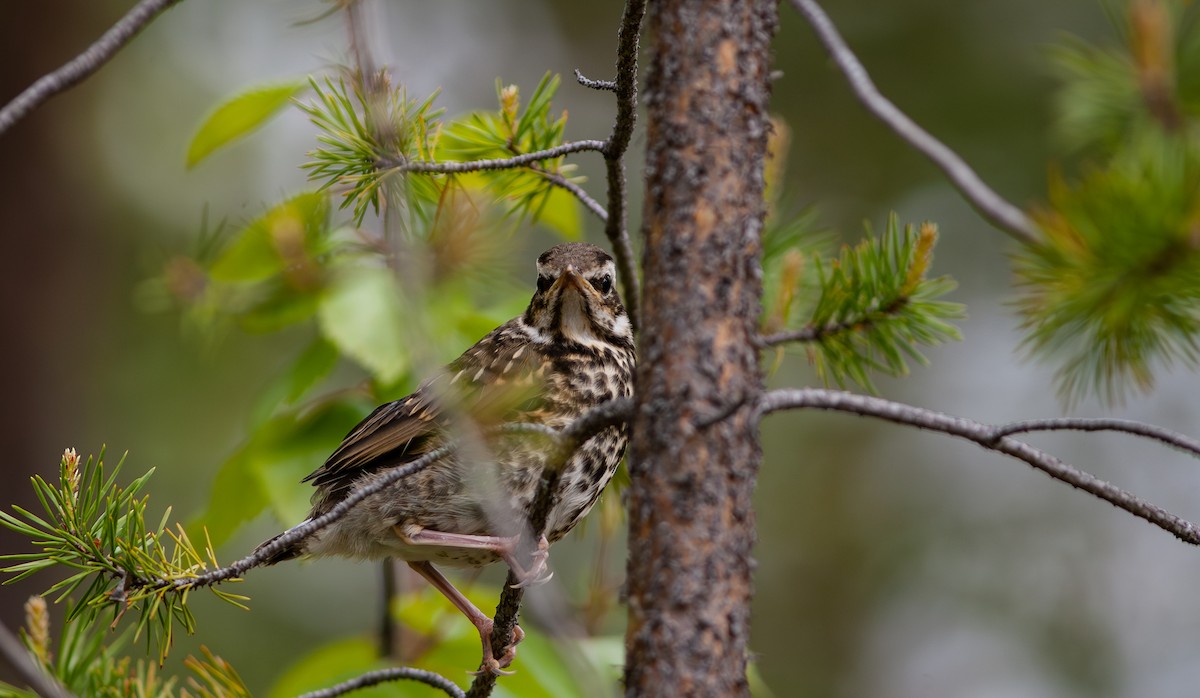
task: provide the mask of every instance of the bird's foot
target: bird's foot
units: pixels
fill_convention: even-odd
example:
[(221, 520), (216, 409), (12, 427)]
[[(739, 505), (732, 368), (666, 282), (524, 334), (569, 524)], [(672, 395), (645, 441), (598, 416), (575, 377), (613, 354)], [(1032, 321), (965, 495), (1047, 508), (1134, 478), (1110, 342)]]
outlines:
[(517, 653), (517, 645), (524, 639), (525, 635), (519, 625), (514, 627), (510, 644), (505, 649), (504, 653), (497, 659), (494, 654), (491, 641), (491, 631), (492, 625), (490, 620), (486, 628), (479, 626), (483, 649), (483, 656), (480, 667), (476, 672), (469, 672), (473, 675), (491, 674), (496, 675), (513, 675), (514, 671), (503, 671), (509, 666), (515, 658)]
[(531, 561), (528, 569), (524, 568), (516, 559), (515, 551), (506, 556), (506, 561), (518, 581), (511, 588), (522, 588), (540, 585), (549, 581), (553, 576), (553, 572), (548, 569), (549, 542), (543, 534), (539, 539), (537, 548), (531, 555)]

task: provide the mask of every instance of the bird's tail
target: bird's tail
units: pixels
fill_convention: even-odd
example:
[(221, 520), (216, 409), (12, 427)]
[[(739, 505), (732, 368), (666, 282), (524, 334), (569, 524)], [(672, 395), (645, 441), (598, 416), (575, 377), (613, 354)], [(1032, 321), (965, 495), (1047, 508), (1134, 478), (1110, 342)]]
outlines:
[(303, 551), (299, 543), (280, 544), (279, 541), (288, 531), (276, 535), (257, 546), (253, 553), (266, 553), (267, 556), (262, 565), (271, 565), (293, 559), (302, 555)]

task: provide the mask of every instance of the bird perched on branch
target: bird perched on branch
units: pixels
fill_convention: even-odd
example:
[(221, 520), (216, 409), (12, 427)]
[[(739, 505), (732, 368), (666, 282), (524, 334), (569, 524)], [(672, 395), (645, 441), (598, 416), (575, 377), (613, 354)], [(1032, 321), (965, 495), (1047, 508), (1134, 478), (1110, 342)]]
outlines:
[(497, 659), (490, 644), (493, 620), (476, 608), (433, 565), (478, 567), (504, 560), (522, 585), (548, 580), (547, 546), (564, 536), (589, 511), (617, 469), (628, 441), (625, 427), (609, 427), (584, 442), (563, 465), (557, 495), (537, 550), (528, 561), (518, 560), (517, 542), (526, 523), (542, 470), (553, 449), (548, 439), (489, 428), (502, 423), (533, 423), (559, 430), (602, 401), (631, 395), (635, 352), (630, 323), (616, 289), (614, 260), (599, 247), (582, 242), (553, 246), (537, 258), (537, 286), (526, 312), (495, 329), (411, 395), (380, 406), (351, 431), (323, 465), (305, 479), (316, 487), (310, 519), (323, 515), (356, 490), (438, 448), (453, 443), (454, 453), (370, 496), (326, 528), (271, 557), (269, 564), (304, 555), (333, 555), (361, 559), (400, 558), (446, 596), (477, 627), (483, 643), (482, 671), (498, 671), (510, 663), (523, 633), (518, 626), (508, 650)]

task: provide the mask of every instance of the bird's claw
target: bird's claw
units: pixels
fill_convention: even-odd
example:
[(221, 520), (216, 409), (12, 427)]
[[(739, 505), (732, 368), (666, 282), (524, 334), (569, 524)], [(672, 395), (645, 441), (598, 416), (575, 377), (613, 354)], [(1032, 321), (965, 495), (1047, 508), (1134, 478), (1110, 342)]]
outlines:
[(523, 588), (541, 585), (551, 580), (554, 574), (548, 567), (549, 547), (548, 541), (544, 535), (539, 538), (537, 549), (531, 555), (531, 563), (528, 570), (510, 560), (510, 567), (519, 581), (509, 586), (513, 588)]
[(526, 637), (524, 632), (517, 624), (513, 629), (511, 641), (500, 658), (496, 659), (492, 650), (490, 631), (486, 634), (481, 634), (483, 645), (483, 658), (479, 669), (469, 673), (476, 676), (487, 674), (499, 676), (506, 676), (514, 674), (514, 671), (504, 671), (515, 659), (517, 652), (517, 645)]

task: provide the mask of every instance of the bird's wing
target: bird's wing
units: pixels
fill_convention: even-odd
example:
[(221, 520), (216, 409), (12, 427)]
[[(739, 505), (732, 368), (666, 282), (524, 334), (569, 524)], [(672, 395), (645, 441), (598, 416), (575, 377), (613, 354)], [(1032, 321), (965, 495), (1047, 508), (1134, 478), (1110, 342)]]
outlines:
[(444, 404), (458, 404), (458, 410), (486, 424), (516, 419), (535, 405), (542, 390), (542, 355), (530, 342), (527, 335), (514, 327), (515, 320), (499, 327), (450, 364), (447, 371), (426, 382), (413, 394), (379, 407), (351, 430), (323, 465), (304, 479), (339, 500), (361, 474), (410, 462), (433, 448), (434, 437), (445, 427), (448, 420)]

